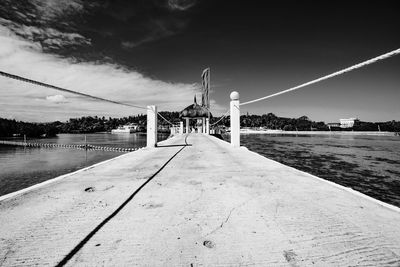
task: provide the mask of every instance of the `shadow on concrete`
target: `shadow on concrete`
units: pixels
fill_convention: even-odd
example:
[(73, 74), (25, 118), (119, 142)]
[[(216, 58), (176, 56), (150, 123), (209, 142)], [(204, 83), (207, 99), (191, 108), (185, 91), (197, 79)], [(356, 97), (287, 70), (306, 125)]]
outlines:
[[(174, 154), (163, 166), (150, 177), (136, 190), (110, 215), (106, 218), (98, 225), (83, 239), (56, 265), (57, 267), (66, 265), (70, 259), (81, 250), (84, 245), (106, 224), (122, 210), (135, 196), (140, 190), (144, 187), (159, 173), (167, 166), (169, 162), (177, 156), (187, 145), (183, 145), (181, 149)], [(185, 139), (185, 143), (187, 141), (186, 140), (187, 136)]]

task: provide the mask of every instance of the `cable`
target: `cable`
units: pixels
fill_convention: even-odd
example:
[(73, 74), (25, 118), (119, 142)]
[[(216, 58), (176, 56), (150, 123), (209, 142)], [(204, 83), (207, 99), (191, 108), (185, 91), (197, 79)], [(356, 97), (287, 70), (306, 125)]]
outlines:
[(309, 85), (331, 78), (362, 67), (372, 64), (381, 60), (389, 58), (396, 55), (400, 54), (400, 49), (398, 49), (387, 53), (368, 60), (352, 66), (333, 73), (314, 80), (299, 85), (273, 94), (253, 100), (245, 102), (240, 104), (240, 106), (250, 104), (276, 96), (292, 91), (296, 90)]
[(0, 76), (2, 76), (16, 80), (17, 80), (29, 83), (36, 85), (53, 89), (60, 91), (67, 92), (73, 94), (82, 96), (102, 101), (126, 106), (147, 110), (147, 108), (145, 107), (130, 104), (116, 101), (110, 100), (103, 98), (75, 91), (48, 84), (40, 82), (26, 78), (8, 73), (1, 71), (0, 72)]

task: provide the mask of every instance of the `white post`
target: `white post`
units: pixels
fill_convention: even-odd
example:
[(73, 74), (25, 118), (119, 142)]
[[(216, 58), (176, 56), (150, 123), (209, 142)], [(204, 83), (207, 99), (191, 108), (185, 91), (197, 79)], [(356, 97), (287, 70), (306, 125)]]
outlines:
[(206, 118), (206, 134), (209, 135), (210, 133), (210, 123), (208, 122), (210, 122), (209, 118)]
[(157, 107), (153, 105), (154, 106), (147, 106), (147, 146), (148, 148), (157, 146)]
[(179, 134), (183, 134), (183, 121), (180, 122)]
[(189, 118), (186, 118), (186, 134), (190, 133), (189, 132)]
[(240, 147), (240, 109), (239, 105), (240, 105), (239, 97), (239, 93), (235, 91), (233, 91), (230, 95), (231, 100), (230, 105), (230, 117), (231, 145), (234, 147)]
[(203, 117), (202, 120), (202, 132), (203, 134), (206, 133), (206, 129), (205, 120), (206, 118)]

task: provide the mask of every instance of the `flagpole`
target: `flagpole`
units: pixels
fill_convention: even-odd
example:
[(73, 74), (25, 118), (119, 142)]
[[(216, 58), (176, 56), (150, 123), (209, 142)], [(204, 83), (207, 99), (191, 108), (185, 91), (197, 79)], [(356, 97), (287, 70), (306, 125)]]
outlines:
[(210, 120), (210, 105), (209, 94), (211, 90), (211, 69), (209, 66), (209, 71), (208, 80), (209, 78), (208, 84), (209, 86), (207, 95), (207, 99), (208, 115), (208, 120)]

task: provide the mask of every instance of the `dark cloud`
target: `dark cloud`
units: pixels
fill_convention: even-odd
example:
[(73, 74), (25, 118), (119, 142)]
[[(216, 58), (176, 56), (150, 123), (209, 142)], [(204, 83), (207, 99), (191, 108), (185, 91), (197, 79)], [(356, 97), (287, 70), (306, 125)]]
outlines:
[(37, 0), (25, 1), (21, 1), (4, 0), (5, 4), (0, 7), (0, 25), (5, 26), (17, 35), (32, 42), (39, 43), (44, 51), (55, 51), (61, 48), (71, 48), (91, 45), (90, 39), (79, 33), (79, 26), (82, 21), (81, 17), (87, 12), (85, 7), (80, 0), (60, 1), (62, 0), (47, 0), (41, 1)]
[(0, 25), (5, 26), (21, 37), (41, 45), (43, 51), (54, 53), (79, 60), (100, 61), (110, 57), (119, 50), (127, 50), (174, 35), (183, 31), (189, 21), (189, 17), (185, 15), (185, 11), (195, 6), (196, 2), (192, 0), (141, 0), (137, 1), (117, 0), (107, 0), (99, 1), (89, 0), (85, 1), (81, 0), (3, 0), (4, 4), (0, 5)]
[(196, 4), (196, 1), (194, 0), (168, 0), (168, 5), (170, 9), (175, 10), (186, 10), (192, 7)]

